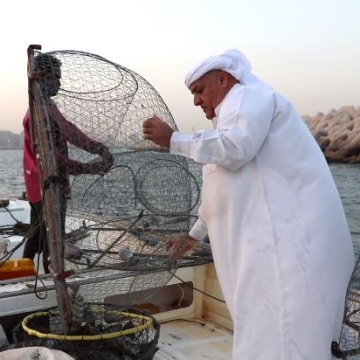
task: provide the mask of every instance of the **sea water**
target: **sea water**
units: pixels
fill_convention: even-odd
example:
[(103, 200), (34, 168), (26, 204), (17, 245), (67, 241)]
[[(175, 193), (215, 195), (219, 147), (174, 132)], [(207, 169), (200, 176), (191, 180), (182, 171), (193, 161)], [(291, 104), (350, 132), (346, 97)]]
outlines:
[[(330, 168), (339, 191), (343, 204), (351, 232), (356, 254), (360, 256), (360, 164), (330, 164)], [(0, 150), (0, 199), (15, 199), (20, 197), (25, 190), (24, 184), (22, 164), (22, 150)]]

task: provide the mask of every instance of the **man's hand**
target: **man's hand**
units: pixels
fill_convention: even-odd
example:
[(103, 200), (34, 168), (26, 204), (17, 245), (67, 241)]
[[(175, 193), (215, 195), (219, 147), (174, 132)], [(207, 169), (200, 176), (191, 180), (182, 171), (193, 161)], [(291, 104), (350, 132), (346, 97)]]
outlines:
[(104, 172), (106, 173), (110, 170), (114, 163), (114, 159), (113, 155), (112, 155), (107, 147), (104, 148), (106, 149), (102, 152), (101, 157), (102, 155), (102, 161), (104, 165)]
[(170, 238), (167, 242), (167, 249), (169, 252), (172, 260), (178, 260), (183, 254), (192, 250), (193, 250), (197, 242), (197, 240), (188, 235), (186, 236), (174, 236)]
[(154, 143), (163, 147), (170, 148), (170, 140), (172, 135), (174, 131), (168, 124), (156, 116), (148, 119), (144, 121), (143, 126), (143, 135), (144, 139), (152, 141)]
[(102, 157), (102, 161), (98, 161), (90, 165), (92, 166), (91, 173), (96, 174), (103, 175), (110, 171), (110, 170), (114, 163), (114, 158), (107, 147), (103, 146), (98, 152), (101, 157)]
[(108, 164), (102, 161), (97, 161), (97, 162), (86, 164), (86, 169), (85, 173), (92, 174), (97, 174), (102, 176), (104, 175), (110, 170), (111, 166)]

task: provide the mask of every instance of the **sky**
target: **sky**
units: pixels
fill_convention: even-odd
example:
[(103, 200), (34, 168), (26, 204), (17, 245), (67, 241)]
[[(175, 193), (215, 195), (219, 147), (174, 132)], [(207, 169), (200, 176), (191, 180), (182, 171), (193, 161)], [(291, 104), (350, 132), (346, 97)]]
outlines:
[(325, 113), (346, 105), (360, 106), (360, 0), (354, 0), (100, 0), (64, 0), (60, 1), (28, 0), (1, 1), (0, 8), (2, 16), (0, 24), (1, 35), (0, 78), (0, 130), (9, 130), (19, 134), (22, 130), (22, 120), (28, 105), (27, 82), (27, 49), (30, 44), (41, 44), (43, 52), (58, 50), (78, 50), (93, 53), (135, 71), (151, 83), (163, 98), (181, 131), (191, 131), (210, 127), (210, 123), (204, 116), (201, 109), (194, 107), (191, 94), (184, 84), (184, 76), (191, 67), (209, 56), (216, 55), (230, 48), (237, 48), (245, 54), (252, 64), (253, 73), (279, 91), (293, 103), (301, 115), (314, 115), (319, 112)]

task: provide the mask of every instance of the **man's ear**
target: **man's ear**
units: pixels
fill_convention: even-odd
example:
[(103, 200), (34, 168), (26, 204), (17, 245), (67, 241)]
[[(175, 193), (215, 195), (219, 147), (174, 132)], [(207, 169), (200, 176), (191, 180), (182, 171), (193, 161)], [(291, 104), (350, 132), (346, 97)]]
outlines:
[(223, 88), (227, 88), (229, 84), (229, 77), (227, 73), (223, 71), (219, 71), (218, 77), (220, 84), (221, 87)]

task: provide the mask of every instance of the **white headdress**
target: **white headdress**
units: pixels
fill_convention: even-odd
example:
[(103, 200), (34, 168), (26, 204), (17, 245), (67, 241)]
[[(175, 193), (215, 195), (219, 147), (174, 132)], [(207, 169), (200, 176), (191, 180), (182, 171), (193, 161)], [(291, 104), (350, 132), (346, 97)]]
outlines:
[(197, 80), (201, 77), (208, 72), (212, 70), (222, 70), (227, 72), (230, 74), (240, 82), (246, 84), (252, 81), (253, 77), (251, 73), (251, 65), (247, 58), (240, 51), (236, 49), (232, 49), (226, 51), (222, 54), (218, 56), (214, 56), (210, 57), (194, 67), (189, 71), (185, 78), (185, 85), (189, 88), (192, 83)]

